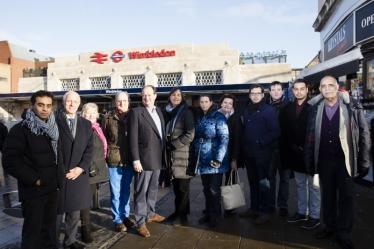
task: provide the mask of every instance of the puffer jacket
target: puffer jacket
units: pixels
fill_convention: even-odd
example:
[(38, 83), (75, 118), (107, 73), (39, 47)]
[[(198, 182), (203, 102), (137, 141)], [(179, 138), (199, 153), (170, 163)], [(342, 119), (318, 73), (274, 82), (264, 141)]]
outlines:
[[(169, 129), (166, 132), (168, 138), (167, 155), (167, 160), (168, 166), (171, 170), (172, 178), (187, 179), (194, 176), (194, 156), (190, 146), (194, 138), (195, 132), (194, 114), (193, 113), (190, 106), (185, 103), (177, 106), (178, 110), (174, 115), (170, 116), (166, 109), (167, 108), (163, 109), (163, 115), (165, 119), (165, 123)], [(172, 128), (174, 123), (174, 131)], [(166, 123), (169, 122), (169, 125)]]
[[(229, 135), (228, 128), (225, 116), (222, 113), (218, 112), (217, 104), (213, 103), (212, 107), (208, 111), (205, 116), (199, 106), (198, 111), (198, 115), (195, 124), (195, 138), (193, 143), (195, 152), (195, 160), (198, 160), (199, 150), (201, 145), (199, 160), (196, 171), (199, 174), (207, 174), (224, 173), (229, 170), (228, 153), (227, 147), (228, 145)], [(214, 159), (222, 163), (218, 169), (210, 166), (210, 162)]]
[(128, 145), (127, 136), (127, 131), (125, 130), (125, 126), (119, 119), (115, 111), (113, 111), (104, 116), (102, 123), (102, 127), (103, 133), (107, 140), (108, 148), (107, 158), (106, 159), (108, 166), (114, 167), (121, 166), (130, 166), (132, 167)]
[[(351, 97), (344, 93), (338, 92), (339, 100), (340, 102), (339, 109), (346, 108), (348, 112), (348, 117), (350, 128), (350, 134), (352, 137), (352, 142), (351, 146), (347, 145), (348, 148), (351, 147), (353, 151), (350, 162), (346, 162), (347, 171), (351, 173), (351, 177), (355, 177), (358, 172), (362, 178), (366, 174), (370, 165), (370, 136), (366, 119), (365, 119), (362, 105)], [(307, 137), (304, 149), (304, 157), (306, 168), (308, 173), (318, 173), (317, 170), (319, 146), (320, 137), (315, 136), (320, 133), (316, 131), (316, 123), (318, 119), (322, 119), (322, 117), (318, 118), (317, 115), (319, 109), (324, 107), (324, 97), (320, 94), (307, 102), (311, 105), (308, 110), (309, 114), (307, 130)], [(342, 137), (340, 141), (348, 141), (347, 138)]]

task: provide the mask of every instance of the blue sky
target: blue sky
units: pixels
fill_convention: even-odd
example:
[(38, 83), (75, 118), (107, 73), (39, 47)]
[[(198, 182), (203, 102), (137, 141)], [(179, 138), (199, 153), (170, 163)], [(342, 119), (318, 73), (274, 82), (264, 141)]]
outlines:
[(123, 0), (67, 0), (63, 1), (45, 0), (28, 1), (24, 0), (1, 0), (0, 5), (0, 40), (8, 40), (13, 43), (24, 46), (29, 49), (34, 49), (38, 53), (54, 57), (70, 55), (77, 55), (82, 52), (90, 52), (138, 47), (187, 43), (199, 44), (228, 43), (230, 48), (251, 53), (286, 50), (288, 55), (287, 60), (293, 68), (300, 68), (306, 66), (319, 51), (319, 33), (314, 32), (312, 26), (317, 16), (317, 0), (233, 0), (227, 1), (213, 0), (152, 0), (145, 1)]

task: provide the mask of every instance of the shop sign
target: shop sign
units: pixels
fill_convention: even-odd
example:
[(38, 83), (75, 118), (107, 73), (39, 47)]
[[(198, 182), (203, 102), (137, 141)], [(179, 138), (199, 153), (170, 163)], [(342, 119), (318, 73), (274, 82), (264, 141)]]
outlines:
[(374, 1), (369, 4), (356, 11), (356, 19), (355, 17), (356, 23), (356, 43), (361, 42), (370, 38), (374, 37)]
[(130, 52), (129, 55), (129, 59), (137, 59), (150, 58), (167, 57), (175, 56), (176, 54), (175, 50), (166, 51), (163, 49), (163, 50), (154, 52), (156, 51), (152, 50), (153, 51), (140, 52)]
[(324, 61), (326, 61), (339, 55), (343, 53), (353, 46), (354, 42), (353, 23), (353, 15), (352, 15), (340, 26), (324, 44)]
[[(89, 58), (91, 58), (91, 62), (95, 62), (99, 64), (102, 64), (105, 63), (103, 62), (108, 60), (108, 54), (104, 54), (97, 52), (96, 52)], [(111, 56), (110, 58), (114, 61), (113, 62), (117, 63), (121, 61), (122, 61), (125, 56), (122, 51), (115, 51)]]

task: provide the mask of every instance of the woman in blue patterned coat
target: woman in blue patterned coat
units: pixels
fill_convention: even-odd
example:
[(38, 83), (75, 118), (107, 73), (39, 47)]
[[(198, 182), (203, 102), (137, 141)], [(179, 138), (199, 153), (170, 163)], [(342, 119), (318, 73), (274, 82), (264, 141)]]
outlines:
[(200, 107), (198, 107), (197, 117), (195, 127), (195, 137), (194, 142), (196, 165), (196, 173), (201, 175), (202, 182), (204, 189), (203, 191), (205, 196), (206, 204), (206, 209), (205, 216), (199, 220), (199, 223), (209, 222), (209, 226), (213, 227), (217, 225), (219, 217), (221, 213), (221, 199), (220, 188), (222, 184), (222, 177), (229, 169), (227, 148), (228, 144), (228, 128), (226, 119), (224, 115), (218, 111), (218, 105), (212, 102), (212, 97), (208, 94), (202, 94), (199, 99)]

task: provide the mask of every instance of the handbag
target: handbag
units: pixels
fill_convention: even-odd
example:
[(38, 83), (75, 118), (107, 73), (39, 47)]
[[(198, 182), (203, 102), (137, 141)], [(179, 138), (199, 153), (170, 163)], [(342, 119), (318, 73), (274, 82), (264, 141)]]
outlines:
[(240, 183), (239, 175), (237, 170), (235, 170), (236, 178), (238, 183), (232, 184), (232, 181), (233, 171), (231, 171), (229, 179), (228, 184), (227, 186), (221, 186), (221, 193), (223, 204), (225, 210), (231, 210), (246, 205), (245, 200), (244, 193), (243, 188), (244, 190), (244, 183)]

